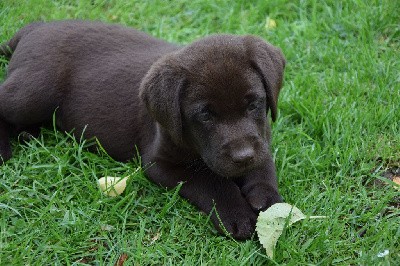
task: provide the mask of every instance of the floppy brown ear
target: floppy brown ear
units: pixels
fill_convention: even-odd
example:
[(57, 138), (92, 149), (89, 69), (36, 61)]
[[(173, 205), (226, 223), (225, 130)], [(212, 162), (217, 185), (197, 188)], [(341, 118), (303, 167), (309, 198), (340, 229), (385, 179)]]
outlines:
[(271, 116), (273, 121), (275, 121), (277, 116), (277, 106), (279, 93), (282, 86), (283, 74), (286, 62), (281, 50), (266, 42), (260, 38), (253, 36), (246, 36), (245, 39), (246, 47), (248, 47), (248, 51), (250, 58), (251, 62), (253, 66), (259, 73), (262, 76), (264, 85), (266, 90), (267, 98), (267, 103), (271, 111)]
[(182, 122), (180, 108), (180, 92), (184, 84), (183, 75), (173, 63), (173, 62), (169, 57), (165, 57), (154, 63), (142, 81), (140, 87), (140, 97), (144, 102), (151, 116), (168, 132), (175, 143), (181, 143), (182, 139)]

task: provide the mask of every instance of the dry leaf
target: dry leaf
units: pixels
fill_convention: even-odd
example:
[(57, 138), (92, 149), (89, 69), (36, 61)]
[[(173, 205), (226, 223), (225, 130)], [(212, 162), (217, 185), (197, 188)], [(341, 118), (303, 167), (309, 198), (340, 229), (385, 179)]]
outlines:
[(157, 232), (152, 238), (149, 245), (152, 245), (153, 244), (160, 238), (161, 234), (160, 232)]
[(101, 227), (100, 227), (102, 231), (108, 231), (110, 232), (115, 230), (115, 227), (111, 225), (105, 224), (106, 225), (101, 225)]
[(275, 29), (277, 25), (275, 20), (268, 17), (267, 16), (265, 27), (267, 30), (274, 29)]
[(400, 190), (400, 176), (394, 176), (392, 181), (398, 186), (396, 186), (394, 187)]
[(98, 183), (101, 190), (105, 195), (113, 197), (117, 196), (121, 194), (122, 194), (126, 187), (126, 183), (128, 179), (128, 177), (120, 178), (122, 177), (103, 177), (98, 180)]
[(123, 266), (125, 262), (128, 258), (128, 255), (126, 253), (122, 253), (119, 258), (117, 262), (113, 265), (116, 266)]
[[(289, 226), (298, 221), (306, 218), (306, 216), (296, 207), (286, 203), (278, 203), (273, 205), (265, 211), (260, 213), (257, 220), (256, 229), (260, 242), (266, 250), (267, 255), (272, 259), (274, 254), (274, 250), (277, 242), (279, 238), (282, 233), (287, 221)], [(312, 216), (309, 218), (325, 218), (325, 216)], [(289, 220), (287, 220), (289, 216)]]
[(389, 255), (390, 251), (386, 249), (384, 251), (377, 254), (377, 257), (381, 258), (386, 256)]

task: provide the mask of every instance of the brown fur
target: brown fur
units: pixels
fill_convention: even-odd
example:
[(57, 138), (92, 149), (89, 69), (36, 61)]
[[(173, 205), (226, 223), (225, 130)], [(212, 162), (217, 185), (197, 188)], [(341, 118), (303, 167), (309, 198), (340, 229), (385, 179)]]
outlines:
[[(225, 229), (237, 239), (249, 238), (253, 233), (258, 212), (281, 200), (278, 191), (274, 164), (269, 151), (270, 131), (267, 114), (270, 109), (272, 118), (276, 120), (278, 95), (281, 87), (285, 61), (279, 49), (254, 36), (216, 35), (201, 39), (185, 47), (174, 45), (129, 28), (95, 22), (71, 21), (30, 24), (17, 33), (14, 38), (0, 48), (2, 54), (11, 57), (6, 80), (0, 86), (0, 154), (5, 161), (11, 157), (9, 137), (11, 133), (24, 128), (34, 128), (49, 122), (56, 110), (56, 124), (60, 130), (82, 132), (87, 124), (84, 134), (86, 138), (96, 137), (111, 157), (125, 162), (135, 156), (135, 144), (139, 149), (144, 164), (152, 166), (147, 169), (148, 178), (161, 185), (171, 188), (184, 181), (180, 194), (205, 212), (210, 213), (214, 205)], [(213, 213), (211, 217), (216, 227), (222, 231), (217, 215)]]

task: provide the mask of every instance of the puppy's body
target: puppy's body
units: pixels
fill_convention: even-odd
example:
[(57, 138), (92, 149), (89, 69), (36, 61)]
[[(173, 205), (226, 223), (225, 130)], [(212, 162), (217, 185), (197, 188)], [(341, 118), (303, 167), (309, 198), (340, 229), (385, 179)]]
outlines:
[(85, 23), (74, 21), (65, 21), (46, 24), (32, 24), (30, 32), (21, 37), (10, 61), (7, 78), (0, 91), (0, 115), (13, 125), (23, 125), (40, 124), (51, 119), (52, 114), (57, 107), (57, 124), (62, 131), (69, 131), (73, 129), (79, 132), (90, 123), (85, 132), (86, 137), (96, 136), (109, 154), (117, 160), (129, 160), (135, 155), (135, 143), (141, 150), (150, 143), (155, 131), (154, 126), (144, 107), (143, 102), (139, 100), (138, 92), (141, 80), (155, 61), (165, 54), (177, 49), (176, 46), (153, 38), (143, 33), (130, 29), (99, 23)]
[[(84, 132), (86, 138), (96, 137), (111, 157), (120, 160), (128, 160), (136, 155), (135, 144), (141, 153), (144, 164), (155, 164), (147, 169), (148, 176), (154, 181), (164, 186), (172, 187), (184, 180), (180, 193), (204, 211), (210, 212), (214, 205), (225, 228), (235, 237), (240, 239), (250, 237), (253, 231), (257, 212), (281, 200), (278, 193), (274, 165), (269, 152), (269, 127), (266, 115), (269, 108), (275, 120), (277, 98), (281, 85), (284, 60), (279, 50), (258, 38), (250, 36), (216, 35), (200, 40), (186, 47), (181, 47), (156, 39), (138, 31), (118, 26), (92, 22), (63, 21), (59, 22), (30, 24), (19, 32), (7, 43), (9, 50), (3, 45), (0, 52), (11, 57), (7, 78), (0, 87), (0, 154), (5, 160), (11, 156), (9, 133), (19, 129), (45, 124), (51, 120), (55, 109), (57, 126), (64, 131)], [(213, 223), (220, 229), (218, 217), (212, 214)]]

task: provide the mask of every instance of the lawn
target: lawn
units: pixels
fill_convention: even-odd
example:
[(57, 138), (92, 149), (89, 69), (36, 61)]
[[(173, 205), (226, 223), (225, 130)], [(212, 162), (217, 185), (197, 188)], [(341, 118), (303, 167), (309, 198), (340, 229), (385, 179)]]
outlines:
[[(128, 163), (115, 162), (104, 153), (93, 154), (86, 150), (92, 143), (51, 129), (43, 129), (40, 137), (25, 144), (14, 140), (14, 157), (0, 168), (0, 265), (111, 265), (126, 258), (125, 265), (311, 265), (400, 265), (400, 192), (390, 180), (400, 174), (400, 4), (394, 0), (302, 1), (277, 0), (233, 1), (180, 0), (172, 1), (153, 0), (145, 1), (6, 0), (0, 2), (0, 42), (6, 41), (23, 25), (36, 20), (82, 19), (99, 20), (131, 26), (170, 41), (184, 44), (213, 33), (255, 34), (282, 48), (287, 60), (285, 79), (279, 102), (280, 115), (273, 125), (273, 152), (278, 171), (280, 191), (286, 202), (293, 204), (309, 215), (327, 215), (328, 219), (302, 221), (285, 230), (278, 243), (274, 260), (269, 260), (257, 239), (239, 242), (217, 234), (208, 217), (178, 196), (176, 190), (168, 191), (148, 181), (143, 173), (139, 159)], [(96, 179), (105, 176), (131, 176), (126, 191), (117, 198), (105, 197), (97, 188)], [(0, 81), (5, 77), (7, 60), (0, 57)]]

